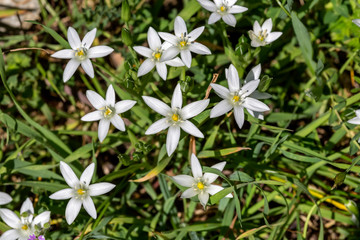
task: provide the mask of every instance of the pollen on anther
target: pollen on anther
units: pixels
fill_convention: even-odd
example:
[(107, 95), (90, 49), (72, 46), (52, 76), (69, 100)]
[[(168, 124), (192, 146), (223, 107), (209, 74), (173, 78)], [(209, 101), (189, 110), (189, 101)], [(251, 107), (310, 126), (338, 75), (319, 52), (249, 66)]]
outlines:
[(238, 102), (240, 99), (240, 97), (236, 95), (235, 95), (232, 100), (235, 102)]
[(178, 121), (179, 119), (179, 115), (177, 114), (173, 114), (172, 117), (173, 122), (174, 121)]

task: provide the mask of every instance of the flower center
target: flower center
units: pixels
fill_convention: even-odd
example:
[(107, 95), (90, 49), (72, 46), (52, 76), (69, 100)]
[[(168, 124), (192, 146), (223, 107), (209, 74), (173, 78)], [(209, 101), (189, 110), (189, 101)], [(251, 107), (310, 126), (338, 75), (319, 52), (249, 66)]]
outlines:
[(181, 33), (180, 41), (179, 42), (179, 46), (182, 48), (184, 48), (188, 46), (189, 44), (190, 46), (190, 42), (188, 40), (189, 37), (186, 36), (186, 33)]
[(238, 102), (240, 99), (240, 97), (236, 95), (231, 99), (235, 102)]
[(181, 41), (180, 44), (181, 48), (182, 47), (186, 46), (187, 43), (185, 41)]
[(104, 118), (108, 119), (112, 117), (115, 113), (115, 109), (110, 106), (105, 106), (103, 110), (103, 114)]
[(223, 12), (227, 9), (226, 8), (225, 6), (221, 6), (220, 9), (221, 12)]
[(176, 122), (179, 121), (179, 115), (175, 113), (175, 114), (172, 115), (172, 120)]
[(25, 231), (28, 230), (28, 226), (26, 225), (24, 225), (20, 228)]
[(258, 37), (261, 42), (262, 42), (267, 38), (268, 34), (267, 33), (267, 29), (263, 30), (262, 29), (259, 33)]
[(86, 59), (87, 55), (87, 49), (82, 47), (81, 47), (76, 50), (75, 51), (75, 58), (81, 61), (85, 59)]
[(157, 59), (155, 60), (159, 60), (161, 57), (161, 53), (157, 52), (159, 53), (156, 53), (154, 57)]
[(77, 192), (79, 195), (82, 195), (86, 193), (86, 191), (82, 189), (78, 189)]
[(199, 190), (203, 190), (204, 188), (204, 184), (201, 182), (199, 182), (197, 183), (197, 187)]

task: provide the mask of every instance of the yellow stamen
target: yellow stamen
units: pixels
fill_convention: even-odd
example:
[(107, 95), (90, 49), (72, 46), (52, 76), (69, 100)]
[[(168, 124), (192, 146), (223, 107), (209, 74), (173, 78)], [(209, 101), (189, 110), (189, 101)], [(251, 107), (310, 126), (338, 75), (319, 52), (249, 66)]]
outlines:
[(76, 56), (84, 56), (84, 52), (85, 51), (81, 50), (76, 52)]
[(81, 195), (85, 194), (85, 191), (82, 189), (78, 189), (77, 192), (80, 196)]
[(28, 230), (28, 226), (27, 225), (24, 225), (21, 227), (23, 231), (24, 229), (25, 231)]
[(107, 116), (111, 114), (112, 114), (112, 110), (109, 108), (108, 107), (105, 111), (104, 115)]
[(224, 12), (226, 9), (224, 6), (221, 6), (220, 9), (220, 11)]
[(156, 53), (154, 57), (158, 60), (161, 58), (161, 53)]
[(179, 43), (181, 47), (182, 47), (186, 46), (187, 42), (186, 41), (182, 41)]
[(172, 115), (172, 120), (174, 121), (178, 121), (179, 119), (179, 115), (175, 114)]
[(204, 184), (201, 182), (199, 182), (197, 183), (197, 187), (199, 190), (203, 190), (204, 188)]
[(235, 102), (238, 102), (240, 99), (240, 97), (236, 95), (235, 95), (232, 100)]

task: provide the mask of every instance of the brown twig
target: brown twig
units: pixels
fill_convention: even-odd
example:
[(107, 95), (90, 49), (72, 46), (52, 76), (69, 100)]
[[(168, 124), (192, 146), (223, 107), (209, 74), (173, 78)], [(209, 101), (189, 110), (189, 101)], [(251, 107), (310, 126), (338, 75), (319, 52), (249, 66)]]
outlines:
[[(210, 84), (209, 85), (207, 89), (206, 94), (204, 99), (208, 99), (208, 98), (210, 94), (210, 92), (212, 88)], [(211, 83), (215, 83), (216, 82), (219, 75), (220, 74), (215, 73), (214, 75), (213, 73), (213, 78), (211, 82)]]

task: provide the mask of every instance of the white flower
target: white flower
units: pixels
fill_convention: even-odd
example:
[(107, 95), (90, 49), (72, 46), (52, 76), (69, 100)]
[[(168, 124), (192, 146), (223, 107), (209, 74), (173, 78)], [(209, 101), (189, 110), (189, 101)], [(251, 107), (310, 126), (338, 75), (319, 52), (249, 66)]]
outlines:
[(171, 59), (180, 53), (181, 59), (185, 65), (189, 68), (191, 67), (192, 58), (191, 51), (198, 54), (205, 55), (211, 54), (211, 51), (205, 46), (197, 42), (194, 42), (201, 34), (204, 30), (204, 26), (195, 29), (188, 34), (186, 25), (184, 20), (180, 16), (176, 16), (174, 24), (174, 29), (175, 35), (168, 33), (163, 32), (159, 32), (160, 37), (166, 41), (173, 45), (164, 52), (163, 57), (166, 59)]
[[(202, 205), (205, 208), (209, 199), (209, 194), (213, 195), (220, 191), (224, 189), (223, 187), (216, 185), (211, 184), (217, 179), (218, 175), (211, 173), (207, 173), (203, 174), (201, 165), (200, 165), (199, 161), (193, 153), (191, 156), (191, 168), (193, 177), (186, 175), (180, 175), (172, 177), (176, 183), (180, 185), (186, 187), (190, 187), (182, 193), (181, 198), (190, 198), (198, 195), (199, 200)], [(226, 164), (226, 162), (221, 162), (210, 167), (216, 169), (222, 171)], [(230, 198), (234, 197), (230, 193), (225, 197)]]
[(150, 72), (155, 66), (158, 73), (163, 80), (166, 80), (167, 76), (167, 69), (166, 65), (177, 67), (185, 66), (184, 65), (180, 58), (171, 59), (171, 58), (166, 59), (164, 58), (166, 51), (171, 45), (166, 42), (162, 44), (159, 36), (157, 32), (151, 27), (148, 30), (147, 38), (148, 40), (149, 48), (141, 46), (137, 46), (133, 47), (136, 52), (143, 56), (148, 58), (143, 62), (139, 68), (137, 77), (139, 77), (144, 75)]
[(210, 114), (210, 118), (214, 118), (222, 115), (234, 109), (234, 114), (236, 122), (240, 129), (242, 128), (244, 121), (244, 108), (246, 108), (249, 113), (254, 116), (261, 119), (263, 114), (258, 114), (270, 110), (268, 106), (257, 99), (262, 99), (267, 98), (272, 95), (270, 95), (256, 91), (256, 89), (260, 82), (259, 78), (261, 70), (261, 66), (259, 65), (252, 69), (251, 73), (247, 77), (244, 86), (241, 87), (239, 78), (238, 73), (234, 66), (230, 65), (229, 69), (226, 69), (225, 71), (229, 89), (226, 88), (218, 84), (210, 84), (213, 88), (218, 96), (224, 99), (220, 102), (211, 110)]
[(3, 205), (11, 202), (12, 200), (11, 196), (9, 194), (2, 192), (0, 192), (0, 205)]
[(261, 27), (257, 20), (255, 22), (253, 27), (253, 31), (251, 30), (250, 29), (249, 34), (251, 41), (251, 46), (254, 47), (264, 46), (267, 45), (276, 40), (282, 35), (282, 32), (270, 32), (273, 26), (271, 17), (264, 22), (262, 26)]
[(66, 182), (71, 188), (64, 189), (54, 193), (49, 197), (52, 199), (59, 200), (70, 199), (67, 205), (65, 214), (66, 220), (69, 225), (74, 221), (78, 214), (80, 210), (82, 205), (90, 216), (95, 219), (97, 218), (97, 214), (95, 206), (93, 201), (91, 197), (96, 196), (102, 195), (112, 190), (116, 185), (109, 183), (98, 183), (89, 185), (91, 181), (94, 171), (95, 164), (93, 163), (88, 166), (81, 175), (80, 181), (68, 164), (62, 161), (60, 163), (60, 170)]
[(92, 78), (94, 77), (94, 71), (90, 58), (97, 58), (107, 56), (115, 50), (107, 46), (97, 46), (90, 48), (95, 38), (97, 29), (95, 28), (86, 34), (81, 42), (79, 36), (74, 28), (69, 27), (67, 33), (68, 41), (72, 49), (61, 50), (51, 55), (51, 57), (65, 59), (71, 59), (65, 68), (63, 75), (63, 81), (66, 82), (70, 79), (80, 64), (85, 72)]
[(233, 4), (235, 4), (237, 0), (214, 0), (214, 2), (207, 0), (198, 0), (199, 4), (204, 8), (212, 13), (209, 18), (208, 23), (208, 24), (212, 24), (216, 22), (222, 18), (225, 23), (233, 27), (235, 27), (236, 23), (236, 19), (235, 18), (232, 14), (236, 14), (244, 12), (248, 10), (248, 8), (236, 5)]
[(166, 129), (169, 128), (167, 136), (166, 144), (167, 152), (169, 156), (174, 152), (178, 144), (180, 137), (180, 128), (189, 134), (203, 139), (204, 135), (200, 131), (193, 123), (187, 120), (199, 114), (207, 107), (209, 103), (209, 99), (197, 101), (189, 104), (182, 109), (182, 94), (179, 83), (176, 87), (171, 101), (171, 108), (163, 102), (153, 97), (143, 96), (143, 99), (148, 106), (158, 113), (165, 117), (157, 121), (150, 126), (144, 134), (149, 135), (154, 134)]
[(133, 107), (136, 103), (136, 101), (130, 100), (125, 100), (115, 103), (115, 92), (112, 85), (110, 85), (107, 90), (106, 95), (106, 101), (97, 93), (89, 89), (86, 93), (87, 98), (93, 106), (93, 107), (97, 109), (96, 111), (89, 113), (85, 115), (80, 119), (83, 121), (96, 121), (100, 120), (98, 128), (98, 136), (101, 143), (107, 135), (109, 128), (111, 122), (117, 129), (121, 131), (125, 131), (125, 123), (119, 115), (120, 114), (127, 111)]
[(360, 124), (360, 109), (359, 109), (355, 111), (356, 117), (353, 118), (347, 121), (348, 123), (353, 124)]
[(351, 21), (353, 22), (353, 23), (360, 27), (360, 19), (355, 19)]
[(5, 223), (12, 228), (12, 229), (5, 232), (1, 235), (0, 240), (28, 240), (29, 236), (37, 231), (36, 226), (39, 228), (43, 228), (45, 223), (48, 223), (50, 220), (50, 211), (46, 211), (40, 214), (34, 218), (34, 210), (33, 205), (29, 198), (27, 198), (21, 207), (20, 212), (21, 215), (20, 218), (12, 211), (8, 209), (0, 208), (0, 216)]

